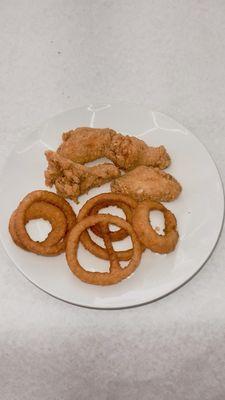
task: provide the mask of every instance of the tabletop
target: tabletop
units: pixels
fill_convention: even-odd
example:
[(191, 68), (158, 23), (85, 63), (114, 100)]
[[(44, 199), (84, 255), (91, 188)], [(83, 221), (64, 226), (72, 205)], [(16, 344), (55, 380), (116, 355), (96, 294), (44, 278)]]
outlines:
[[(1, 102), (0, 135), (0, 169), (16, 142), (46, 119), (58, 113), (80, 105), (118, 100), (147, 104), (154, 109), (169, 115), (191, 130), (207, 147), (216, 162), (223, 181), (225, 180), (225, 114), (224, 110), (225, 96), (225, 4), (223, 0), (191, 0), (181, 2), (177, 0), (67, 0), (46, 0), (41, 2), (26, 0), (1, 0), (0, 5), (0, 82)], [(108, 311), (84, 309), (56, 300), (31, 284), (18, 272), (1, 247), (0, 252), (0, 375), (1, 399), (8, 400), (92, 399), (105, 400), (201, 400), (219, 400), (225, 398), (225, 304), (224, 231), (217, 246), (203, 269), (185, 286), (160, 301), (133, 309)]]

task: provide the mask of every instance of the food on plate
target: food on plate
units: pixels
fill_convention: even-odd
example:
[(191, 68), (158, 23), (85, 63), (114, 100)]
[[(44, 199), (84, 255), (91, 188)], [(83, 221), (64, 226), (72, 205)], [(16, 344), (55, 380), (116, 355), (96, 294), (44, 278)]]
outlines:
[[(109, 285), (117, 283), (126, 278), (135, 271), (140, 262), (143, 249), (148, 248), (154, 252), (165, 254), (174, 250), (178, 240), (177, 224), (175, 216), (161, 204), (154, 201), (148, 200), (139, 203), (129, 196), (115, 193), (104, 193), (96, 196), (87, 201), (81, 209), (77, 218), (72, 208), (65, 199), (52, 192), (41, 190), (37, 190), (28, 194), (21, 202), (10, 218), (9, 225), (9, 231), (15, 243), (23, 249), (40, 255), (55, 256), (66, 250), (66, 259), (71, 270), (78, 278), (87, 283), (99, 285)], [(77, 258), (77, 254), (79, 242), (83, 244), (86, 249), (101, 259), (109, 260), (110, 264), (109, 272), (91, 272), (84, 269), (80, 264)], [(31, 239), (26, 230), (28, 220), (42, 218), (51, 222), (52, 229), (47, 238), (41, 242), (37, 242)], [(164, 214), (165, 222), (164, 235), (160, 235), (153, 229), (149, 220), (149, 213), (153, 210), (159, 210)], [(112, 242), (124, 239), (127, 235), (131, 237), (133, 247), (127, 250), (119, 251), (114, 250)], [(110, 206), (117, 206), (123, 210), (127, 220), (108, 214), (97, 214), (100, 210)], [(100, 246), (91, 239), (88, 229), (92, 229), (97, 235), (103, 239), (105, 247)], [(128, 266), (121, 268), (119, 261), (129, 261)], [(110, 231), (109, 225), (116, 225), (120, 229), (116, 231)]]
[[(138, 266), (140, 262), (142, 252), (140, 244), (136, 234), (135, 234), (134, 230), (130, 224), (121, 218), (115, 216), (102, 214), (98, 214), (87, 217), (79, 221), (70, 232), (67, 242), (66, 251), (66, 256), (68, 264), (71, 270), (78, 278), (87, 283), (98, 285), (110, 285), (115, 284), (128, 277), (132, 273), (133, 273)], [(83, 232), (86, 232), (87, 229), (97, 224), (101, 224), (104, 234), (104, 240), (108, 254), (108, 258), (110, 262), (110, 268), (109, 272), (93, 272), (85, 270), (80, 264), (77, 257), (78, 246)], [(120, 265), (117, 255), (112, 246), (108, 233), (108, 227), (109, 223), (115, 225), (127, 231), (131, 238), (133, 246), (132, 255), (127, 267), (123, 268)]]
[(82, 127), (71, 130), (62, 134), (62, 143), (56, 151), (64, 157), (69, 159), (77, 163), (84, 164), (89, 162), (103, 157), (105, 153), (105, 149), (108, 148), (111, 140), (111, 135), (114, 131), (110, 129), (99, 129), (87, 127)]
[[(65, 251), (66, 240), (69, 232), (76, 223), (76, 216), (72, 208), (66, 200), (54, 193), (43, 190), (37, 190), (26, 195), (12, 215), (9, 224), (9, 230), (14, 241), (21, 247), (36, 254), (54, 256), (59, 254)], [(55, 216), (55, 220), (56, 220), (52, 226), (56, 227), (57, 233), (54, 231), (51, 232), (46, 241), (41, 242), (37, 242), (31, 239), (26, 230), (26, 224), (31, 217), (48, 219), (50, 223)], [(58, 210), (62, 212), (66, 221), (66, 230), (64, 226), (65, 222), (62, 218), (62, 216), (58, 211)], [(41, 203), (40, 209), (38, 209), (38, 205), (34, 205), (37, 203)], [(54, 206), (57, 210), (48, 206)], [(54, 243), (58, 236), (58, 242)], [(62, 222), (62, 226), (57, 226)], [(45, 211), (43, 208), (45, 203)], [(64, 232), (64, 236), (62, 236), (62, 232)]]
[(125, 174), (120, 177), (115, 179), (111, 184), (111, 188), (112, 192), (125, 194), (131, 197), (137, 201), (142, 201), (148, 199), (156, 201), (171, 201), (177, 198), (181, 192), (182, 188), (178, 181), (173, 177), (169, 174), (164, 172), (157, 168), (148, 167), (144, 166), (140, 166)]
[[(132, 214), (137, 204), (135, 201), (127, 196), (123, 195), (119, 195), (112, 193), (105, 193), (96, 196), (86, 202), (79, 212), (77, 219), (78, 222), (82, 221), (85, 218), (90, 215), (92, 211), (95, 206), (102, 205), (102, 208), (110, 206), (115, 205), (119, 207), (121, 203), (126, 205), (131, 208)], [(81, 241), (84, 247), (90, 252), (96, 256), (105, 260), (109, 259), (109, 255), (106, 248), (99, 245), (92, 240), (88, 231), (84, 230), (81, 236)], [(129, 249), (127, 250), (119, 251), (115, 251), (116, 254), (119, 260), (127, 260), (131, 259), (133, 253), (133, 249)], [(112, 240), (113, 235), (114, 237), (113, 241), (115, 241), (115, 236), (117, 240), (117, 234), (121, 235), (121, 233), (124, 234), (124, 230), (114, 231), (113, 234), (109, 231), (110, 239)], [(142, 248), (143, 251), (143, 245)]]
[[(137, 202), (125, 195), (120, 195), (112, 193), (103, 193), (88, 200), (79, 211), (78, 220), (80, 220), (87, 216), (97, 214), (101, 209), (106, 208), (110, 206), (115, 206), (122, 209), (125, 213), (127, 222), (132, 223), (133, 212), (137, 205)], [(116, 231), (109, 231), (109, 234), (111, 241), (116, 241), (124, 239), (128, 235), (126, 230), (120, 229)], [(97, 236), (102, 237), (101, 228), (97, 225), (90, 228)]]
[(78, 197), (82, 194), (87, 193), (91, 188), (100, 186), (120, 176), (120, 172), (117, 167), (110, 163), (101, 164), (91, 167), (87, 167), (65, 158), (62, 155), (52, 151), (46, 151), (45, 154), (48, 162), (48, 166), (45, 172), (45, 182), (47, 186), (51, 187), (54, 185), (59, 195), (69, 198), (77, 202)]
[(9, 222), (8, 229), (12, 239), (17, 246), (22, 248), (25, 249), (24, 244), (23, 246), (22, 242), (21, 242), (16, 230), (15, 225), (16, 210), (15, 209), (11, 215)]
[[(113, 203), (114, 207), (115, 205), (123, 211), (126, 217), (126, 221), (130, 223), (132, 223), (133, 211), (129, 206), (124, 203), (120, 202)], [(128, 236), (127, 232), (122, 229), (118, 229), (120, 230), (113, 231), (109, 231), (109, 235), (112, 242), (118, 241), (122, 240)], [(111, 202), (109, 202), (105, 201), (95, 206), (90, 210), (89, 215), (96, 215), (102, 209), (112, 205)], [(103, 236), (101, 228), (99, 225), (95, 225), (90, 228), (95, 234), (95, 235), (100, 237), (103, 238)]]
[(77, 163), (84, 164), (102, 157), (105, 157), (109, 159), (119, 168), (126, 170), (130, 170), (140, 165), (156, 167), (163, 169), (167, 167), (170, 163), (170, 158), (164, 146), (154, 147), (150, 147), (143, 141), (133, 136), (123, 135), (109, 128), (103, 129), (86, 127), (82, 127), (62, 134), (63, 142), (59, 147), (57, 151), (58, 154)]
[[(154, 252), (163, 254), (171, 252), (174, 250), (178, 241), (179, 235), (177, 231), (177, 222), (175, 217), (173, 213), (161, 204), (150, 200), (146, 200), (140, 203), (139, 203), (134, 212), (133, 221), (133, 227), (139, 239), (144, 246)], [(162, 212), (164, 216), (165, 222), (164, 235), (159, 234), (152, 228), (151, 223), (149, 219), (149, 211), (157, 210)]]
[[(39, 201), (31, 204), (31, 205), (27, 210), (25, 214), (25, 225), (31, 220), (37, 219), (41, 219), (48, 220), (52, 227), (52, 229), (45, 240), (41, 241), (42, 245), (49, 246), (53, 245), (60, 241), (65, 235), (67, 226), (67, 222), (63, 212), (57, 207), (49, 203), (43, 201)], [(9, 222), (9, 230), (12, 237), (15, 243), (22, 248), (25, 248), (22, 243), (18, 234), (15, 227), (16, 216), (17, 210), (15, 210), (12, 215)]]
[[(133, 136), (124, 136), (111, 129), (100, 129), (83, 127), (64, 133), (62, 143), (56, 151), (47, 150), (45, 154), (48, 164), (45, 174), (45, 184), (50, 187), (55, 186), (57, 194), (43, 190), (37, 190), (30, 193), (21, 201), (16, 210), (12, 213), (9, 223), (9, 231), (15, 244), (25, 250), (41, 255), (54, 256), (66, 251), (66, 260), (71, 270), (78, 278), (87, 283), (99, 285), (109, 285), (117, 283), (126, 278), (135, 271), (140, 262), (142, 252), (147, 248), (154, 252), (165, 254), (174, 250), (179, 237), (176, 219), (172, 212), (164, 207), (159, 201), (172, 201), (178, 197), (182, 189), (178, 181), (169, 174), (161, 171), (170, 164), (170, 158), (164, 146), (150, 147), (143, 141)], [(91, 253), (101, 259), (109, 260), (110, 266), (109, 272), (92, 272), (84, 269), (80, 264), (77, 257), (79, 242)], [(77, 218), (71, 206), (63, 197), (69, 198), (78, 203), (78, 197), (92, 189), (111, 181), (111, 192), (98, 195), (87, 201), (80, 210)], [(49, 221), (52, 228), (46, 239), (40, 242), (32, 240), (26, 229), (26, 224), (31, 220), (41, 218)], [(159, 210), (164, 214), (165, 224), (164, 235), (159, 234), (159, 228), (153, 229), (148, 213), (153, 210)], [(127, 236), (131, 236), (132, 246), (126, 250), (114, 250), (113, 242), (124, 240)], [(121, 209), (125, 215), (125, 219), (103, 212), (104, 208), (115, 206)], [(82, 165), (88, 162), (93, 161), (104, 156), (113, 162), (89, 166)], [(100, 245), (93, 240), (90, 231), (103, 240), (104, 246)], [(124, 269), (120, 265), (120, 261), (128, 261), (128, 265)], [(110, 230), (110, 225), (117, 225), (118, 230)]]

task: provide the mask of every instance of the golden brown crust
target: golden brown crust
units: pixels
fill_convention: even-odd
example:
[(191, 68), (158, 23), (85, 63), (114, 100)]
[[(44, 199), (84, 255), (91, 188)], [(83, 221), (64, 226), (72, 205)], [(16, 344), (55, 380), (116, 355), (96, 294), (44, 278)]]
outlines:
[(55, 185), (58, 194), (64, 197), (70, 198), (76, 202), (78, 198), (81, 194), (86, 193), (93, 187), (98, 187), (120, 176), (120, 172), (117, 167), (110, 163), (106, 163), (91, 167), (87, 167), (72, 161), (63, 157), (58, 153), (51, 151), (46, 151), (45, 154), (48, 162), (48, 166), (45, 172), (45, 182), (47, 186), (51, 187)]
[[(105, 201), (113, 203), (119, 202), (125, 204), (134, 210), (137, 205), (135, 201), (127, 196), (110, 193), (103, 193), (92, 198), (86, 202), (79, 212), (77, 219), (79, 223), (80, 222), (89, 215), (90, 210), (95, 206), (99, 204), (104, 204)], [(93, 254), (98, 257), (106, 260), (110, 259), (107, 250), (103, 247), (94, 242), (91, 238), (87, 230), (82, 233), (81, 237), (81, 241), (84, 247)], [(129, 249), (122, 251), (117, 251), (116, 253), (119, 260), (129, 260), (132, 256), (133, 249)]]
[(16, 210), (15, 209), (11, 215), (9, 222), (9, 227), (8, 225), (9, 232), (14, 242), (17, 246), (23, 248), (21, 249), (26, 249), (20, 239), (19, 235), (17, 233), (15, 225), (15, 221), (17, 209)]
[[(127, 222), (132, 222), (133, 211), (137, 205), (137, 202), (127, 196), (123, 195), (122, 196), (117, 194), (111, 193), (102, 193), (102, 194), (95, 196), (87, 201), (80, 210), (78, 217), (79, 220), (87, 216), (91, 215), (95, 215), (100, 209), (105, 208), (109, 206), (116, 206), (124, 210), (127, 217)], [(121, 229), (117, 231), (110, 232), (110, 238), (112, 241), (123, 240), (128, 234)], [(99, 236), (102, 237), (100, 231), (101, 231), (98, 226), (94, 226), (90, 229)]]
[(57, 151), (60, 155), (77, 163), (83, 164), (97, 159), (103, 157), (110, 159), (117, 167), (126, 170), (130, 170), (139, 165), (158, 167), (162, 169), (167, 167), (170, 163), (170, 158), (164, 146), (154, 147), (149, 146), (143, 141), (133, 136), (126, 136), (108, 128), (102, 129), (82, 127), (63, 134), (63, 142), (59, 147)]
[[(17, 237), (19, 237), (19, 241), (25, 249), (40, 255), (55, 255), (59, 254), (65, 250), (65, 246), (68, 233), (72, 228), (76, 222), (76, 216), (72, 208), (66, 200), (51, 192), (42, 190), (36, 190), (36, 191), (29, 193), (20, 203), (16, 211), (10, 220), (9, 227), (10, 233), (13, 233), (13, 223)], [(36, 202), (46, 202), (50, 204), (59, 208), (63, 213), (65, 217), (67, 222), (66, 233), (62, 240), (53, 245), (44, 245), (41, 243), (33, 241), (28, 234), (25, 227), (26, 223), (26, 213), (30, 206)]]
[(58, 147), (57, 151), (60, 155), (77, 163), (84, 164), (102, 157), (104, 153), (106, 148), (109, 146), (111, 138), (111, 132), (115, 132), (113, 130), (106, 128), (107, 129), (102, 129), (86, 127), (81, 127), (62, 134), (63, 143)]
[[(132, 223), (133, 211), (130, 207), (122, 202), (117, 201), (113, 200), (115, 201), (102, 201), (102, 203), (98, 204), (95, 206), (90, 210), (89, 215), (96, 215), (101, 209), (106, 208), (110, 206), (115, 206), (123, 210), (124, 213), (126, 217), (126, 221), (130, 223)], [(113, 242), (122, 240), (128, 236), (127, 232), (124, 229), (120, 229), (116, 231), (109, 231), (108, 233), (111, 241)], [(103, 238), (101, 226), (95, 225), (90, 228), (95, 234), (96, 235), (102, 238)]]
[(140, 166), (129, 172), (114, 180), (111, 184), (111, 188), (112, 192), (124, 194), (130, 196), (137, 201), (141, 201), (149, 199), (160, 202), (161, 201), (171, 201), (177, 198), (181, 192), (182, 188), (178, 181), (173, 177), (169, 174), (164, 172), (157, 168), (148, 167), (144, 166)]
[[(81, 220), (72, 230), (69, 235), (66, 248), (66, 256), (68, 264), (71, 270), (78, 278), (87, 283), (98, 285), (110, 285), (115, 284), (126, 278), (135, 271), (140, 262), (141, 256), (141, 250), (139, 242), (135, 233), (131, 225), (124, 220), (118, 217), (110, 215), (98, 214), (100, 215), (90, 216)], [(127, 267), (123, 268), (120, 267), (117, 256), (108, 240), (106, 227), (105, 233), (105, 244), (109, 253), (108, 257), (110, 260), (110, 273), (91, 272), (84, 269), (80, 264), (77, 258), (77, 251), (81, 235), (90, 227), (97, 224), (103, 224), (103, 226), (107, 226), (110, 224), (116, 225), (126, 230), (131, 237), (133, 248), (133, 253), (131, 258)]]
[[(154, 252), (163, 254), (171, 252), (175, 249), (179, 236), (177, 229), (177, 222), (175, 217), (173, 213), (161, 204), (150, 200), (146, 200), (139, 204), (135, 210), (134, 213), (132, 224), (137, 235), (140, 241), (148, 248)], [(155, 210), (159, 210), (164, 214), (165, 222), (165, 227), (164, 231), (165, 235), (160, 235), (153, 229), (149, 220), (149, 212)]]
[(67, 221), (63, 212), (57, 207), (49, 203), (43, 201), (41, 202), (35, 202), (27, 209), (25, 217), (25, 223), (31, 220), (41, 218), (45, 220), (50, 222), (52, 229), (45, 240), (40, 243), (46, 246), (50, 246), (55, 244), (65, 237), (67, 226)]
[[(52, 229), (48, 235), (46, 239), (40, 242), (44, 246), (50, 246), (55, 244), (61, 240), (65, 235), (67, 226), (67, 222), (65, 217), (61, 210), (57, 207), (53, 206), (53, 205), (43, 201), (38, 202), (34, 202), (27, 210), (25, 216), (25, 225), (31, 220), (38, 219), (43, 219), (49, 221), (52, 227)], [(16, 226), (15, 224), (16, 220), (16, 216), (17, 210), (15, 210), (12, 215), (9, 222), (9, 230), (12, 237), (15, 243), (22, 248), (25, 249), (25, 247), (21, 241), (19, 236), (16, 230)]]

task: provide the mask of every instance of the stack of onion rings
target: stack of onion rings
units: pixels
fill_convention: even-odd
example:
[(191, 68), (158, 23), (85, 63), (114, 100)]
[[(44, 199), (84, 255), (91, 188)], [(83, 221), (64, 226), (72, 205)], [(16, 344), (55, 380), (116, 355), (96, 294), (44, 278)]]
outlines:
[[(122, 202), (117, 201), (117, 202), (108, 200), (98, 204), (91, 209), (89, 213), (89, 215), (96, 215), (102, 209), (113, 205), (118, 207), (118, 208), (122, 209), (126, 217), (126, 221), (130, 223), (131, 224), (132, 223), (133, 211), (128, 205)], [(128, 236), (127, 232), (123, 229), (122, 228), (116, 231), (109, 231), (109, 235), (111, 239), (113, 242), (122, 240)], [(102, 230), (100, 226), (96, 225), (89, 228), (94, 232), (97, 237), (103, 238)], [(99, 197), (98, 200), (100, 200)]]
[[(79, 212), (77, 220), (73, 209), (65, 199), (52, 192), (41, 190), (37, 190), (28, 194), (20, 203), (18, 207), (13, 213), (9, 222), (9, 231), (15, 243), (23, 249), (40, 255), (55, 256), (66, 250), (66, 259), (71, 270), (78, 278), (87, 283), (99, 285), (109, 285), (117, 283), (126, 278), (136, 269), (139, 264), (143, 250), (147, 247), (154, 252), (164, 254), (173, 251), (176, 246), (179, 237), (176, 219), (172, 212), (159, 203), (149, 200), (139, 203), (125, 195), (113, 193), (104, 193), (94, 197), (86, 202)], [(86, 271), (79, 263), (77, 256), (78, 245), (80, 241), (89, 252), (102, 259), (109, 260), (111, 269), (106, 273)], [(37, 242), (31, 239), (26, 230), (27, 221), (40, 218), (50, 221), (52, 229), (47, 238), (41, 242)], [(164, 235), (159, 235), (153, 228), (149, 219), (149, 213), (153, 210), (159, 210), (164, 214), (165, 222)], [(123, 239), (129, 235), (134, 248), (123, 251), (115, 251), (111, 243)], [(97, 214), (100, 210), (110, 206), (117, 206), (125, 212), (126, 220), (110, 214)], [(89, 228), (104, 241), (105, 247), (99, 245), (93, 241), (88, 232)], [(128, 267), (122, 268), (118, 263), (123, 260), (129, 260)], [(118, 226), (119, 230), (110, 232), (109, 225), (111, 224)]]
[[(109, 214), (101, 214), (97, 215), (93, 215), (80, 220), (71, 231), (68, 238), (66, 249), (66, 256), (68, 264), (71, 270), (78, 278), (87, 283), (98, 285), (110, 285), (115, 284), (128, 277), (136, 269), (140, 262), (142, 251), (139, 241), (131, 225), (123, 219)], [(91, 272), (82, 268), (77, 258), (78, 245), (82, 235), (88, 228), (93, 226), (99, 223), (101, 226), (107, 253), (110, 261), (110, 272), (100, 273), (102, 272)], [(108, 224), (113, 224), (118, 226), (127, 232), (131, 237), (133, 248), (131, 257), (127, 267), (121, 268), (118, 258), (117, 253), (112, 246), (108, 228)]]
[[(91, 199), (87, 201), (81, 209), (78, 215), (77, 219), (78, 223), (86, 217), (98, 212), (101, 209), (110, 206), (116, 206), (123, 209), (126, 215), (127, 221), (131, 222), (134, 210), (137, 206), (137, 202), (125, 195), (119, 195), (115, 193), (106, 193), (95, 196)], [(99, 245), (92, 240), (87, 230), (83, 230), (81, 237), (81, 241), (84, 247), (93, 254), (98, 257), (102, 259), (109, 260), (109, 255), (107, 249)], [(117, 256), (118, 260), (122, 260), (126, 261), (131, 259), (133, 253), (133, 249), (129, 249), (122, 251), (116, 251)], [(113, 232), (109, 231), (111, 241), (121, 240), (121, 238), (125, 238), (127, 235), (127, 231), (122, 229)], [(92, 224), (93, 231), (98, 233), (98, 236), (103, 237), (101, 232), (101, 228), (98, 224), (94, 227)], [(143, 245), (142, 248), (143, 251)]]
[[(163, 254), (171, 252), (175, 249), (179, 236), (177, 229), (177, 222), (175, 217), (173, 213), (161, 204), (151, 200), (147, 200), (140, 203), (135, 210), (132, 223), (135, 231), (137, 234), (139, 239), (144, 246), (155, 252)], [(164, 235), (160, 235), (153, 229), (149, 220), (149, 212), (155, 210), (161, 211), (164, 215), (165, 221)]]
[[(54, 193), (43, 190), (38, 190), (28, 194), (20, 203), (17, 209), (13, 213), (9, 222), (9, 231), (15, 243), (24, 249), (40, 255), (52, 256), (57, 255), (65, 251), (66, 241), (69, 232), (76, 223), (76, 216), (72, 208), (67, 201)], [(41, 242), (37, 242), (31, 239), (26, 230), (26, 224), (29, 220), (41, 218), (49, 221), (52, 226), (52, 230), (44, 241)]]

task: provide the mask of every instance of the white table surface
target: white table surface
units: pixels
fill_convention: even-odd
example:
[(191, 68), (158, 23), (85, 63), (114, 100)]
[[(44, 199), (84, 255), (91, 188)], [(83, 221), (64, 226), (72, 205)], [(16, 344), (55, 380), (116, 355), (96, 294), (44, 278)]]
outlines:
[[(151, 108), (168, 114), (185, 125), (205, 144), (216, 161), (223, 180), (225, 175), (225, 2), (221, 0), (214, 1), (124, 0), (53, 0), (0, 0), (0, 139), (1, 169), (7, 155), (20, 137), (54, 114), (87, 103), (120, 100), (149, 104)], [(155, 303), (132, 309), (116, 311), (103, 311), (84, 309), (61, 302), (47, 295), (32, 285), (17, 271), (1, 247), (0, 286), (0, 399), (9, 400), (70, 400), (74, 399), (129, 400), (223, 400), (225, 396), (225, 299), (224, 232), (220, 240), (211, 258), (197, 276), (178, 291)]]

